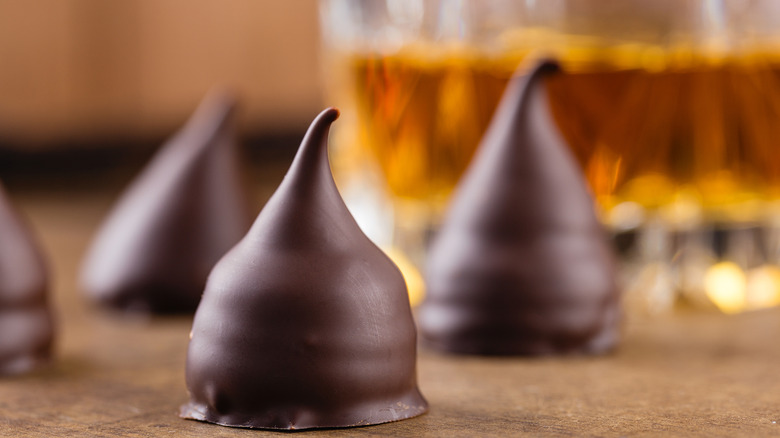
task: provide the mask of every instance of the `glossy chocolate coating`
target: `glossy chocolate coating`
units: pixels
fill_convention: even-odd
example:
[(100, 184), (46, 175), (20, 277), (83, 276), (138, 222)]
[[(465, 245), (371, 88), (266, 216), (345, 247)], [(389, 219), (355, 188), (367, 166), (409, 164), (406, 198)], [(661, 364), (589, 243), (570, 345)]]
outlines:
[(81, 279), (83, 290), (93, 299), (108, 306), (130, 311), (162, 313), (195, 311), (211, 268), (246, 232), (251, 222), (246, 195), (240, 180), (234, 122), (235, 99), (225, 94), (211, 93), (204, 101), (182, 130), (166, 143), (121, 197), (96, 236), (83, 266)]
[(52, 319), (52, 315), (47, 303), (48, 289), (48, 273), (44, 259), (27, 227), (13, 209), (1, 185), (0, 186), (0, 375), (18, 374), (29, 371), (49, 361), (52, 349), (54, 329)]
[(191, 402), (181, 407), (181, 417), (229, 426), (291, 430), (298, 429), (361, 426), (405, 419), (425, 413), (427, 405), (416, 386), (416, 334), (403, 277), (393, 262), (362, 233), (340, 196), (332, 178), (327, 155), (327, 140), (331, 123), (339, 116), (333, 108), (324, 111), (313, 121), (284, 180), (263, 209), (245, 238), (220, 260), (211, 273), (193, 324), (185, 374)]
[(512, 79), (473, 161), (457, 188), (443, 225), (430, 250), (426, 276), (428, 295), (418, 314), (422, 340), (433, 349), (469, 354), (532, 355), (581, 352), (594, 353), (611, 349), (617, 343), (619, 306), (614, 259), (606, 235), (595, 215), (593, 203), (578, 165), (558, 132), (548, 107), (542, 78), (560, 72), (553, 62), (541, 62), (527, 74)]

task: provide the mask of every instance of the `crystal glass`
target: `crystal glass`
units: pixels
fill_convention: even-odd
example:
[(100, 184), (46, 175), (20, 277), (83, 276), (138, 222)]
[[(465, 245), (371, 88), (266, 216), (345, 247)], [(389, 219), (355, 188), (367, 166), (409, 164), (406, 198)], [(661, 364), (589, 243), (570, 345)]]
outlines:
[(612, 234), (622, 262), (622, 282), (627, 304), (633, 312), (657, 314), (683, 305), (737, 312), (780, 304), (780, 155), (775, 144), (780, 130), (780, 1), (764, 0), (322, 0), (321, 7), (324, 70), (329, 101), (341, 108), (343, 117), (334, 131), (333, 169), (348, 204), (364, 230), (401, 264), (411, 288), (423, 288), (417, 268), (424, 267), (426, 245), (440, 222), (449, 197), (473, 153), (510, 76), (529, 57), (552, 56), (560, 60), (566, 73), (547, 80), (551, 111), (582, 167), (603, 221)]

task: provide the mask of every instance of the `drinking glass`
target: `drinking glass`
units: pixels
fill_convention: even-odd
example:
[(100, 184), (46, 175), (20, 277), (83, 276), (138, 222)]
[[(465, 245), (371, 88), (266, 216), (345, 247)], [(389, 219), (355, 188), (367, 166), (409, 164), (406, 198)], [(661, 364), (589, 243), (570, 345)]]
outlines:
[(467, 166), (511, 75), (530, 58), (552, 56), (561, 62), (565, 73), (545, 80), (551, 109), (557, 124), (582, 167), (602, 220), (611, 234), (620, 257), (625, 302), (632, 312), (654, 314), (685, 305), (736, 312), (780, 304), (780, 165), (780, 1), (767, 0), (324, 0), (320, 2), (325, 80), (328, 99), (342, 110), (342, 119), (333, 133), (333, 165), (338, 183), (353, 214), (369, 236), (392, 254), (418, 296), (423, 286), (417, 268), (424, 267), (426, 246), (438, 227), (452, 191)]

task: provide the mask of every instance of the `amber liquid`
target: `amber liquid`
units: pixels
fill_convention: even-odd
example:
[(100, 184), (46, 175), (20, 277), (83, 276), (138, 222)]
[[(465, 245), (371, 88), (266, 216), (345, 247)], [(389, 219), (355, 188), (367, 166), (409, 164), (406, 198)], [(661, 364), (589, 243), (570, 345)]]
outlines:
[[(547, 81), (551, 110), (562, 132), (582, 166), (593, 194), (605, 210), (628, 200), (650, 209), (673, 203), (682, 193), (691, 201), (719, 215), (726, 209), (741, 210), (738, 206), (747, 201), (777, 197), (780, 180), (780, 67), (761, 55), (743, 59), (708, 59), (676, 66), (670, 61), (655, 69), (605, 63), (581, 64)], [(389, 56), (357, 56), (348, 61), (352, 100), (355, 107), (358, 137), (354, 139), (354, 152), (371, 158), (379, 167), (389, 190), (397, 200), (420, 201), (436, 206), (444, 204), (468, 164), (507, 83), (522, 58), (476, 59), (454, 56), (428, 60), (401, 54)]]
[[(780, 58), (772, 51), (734, 56), (697, 55), (693, 48), (665, 50), (657, 47), (622, 46), (610, 51), (572, 47), (560, 51), (564, 73), (545, 79), (550, 108), (555, 120), (581, 166), (605, 223), (612, 228), (621, 256), (627, 307), (662, 312), (679, 300), (732, 312), (780, 304), (780, 144)], [(526, 59), (522, 50), (491, 58), (467, 50), (445, 54), (437, 48), (400, 52), (389, 56), (352, 54), (338, 59), (332, 98), (344, 114), (334, 133), (334, 168), (336, 176), (365, 175), (353, 179), (360, 188), (377, 183), (390, 195), (393, 211), (392, 245), (419, 265), (424, 264), (426, 243), (437, 227), (452, 191), (471, 159), (511, 76)]]

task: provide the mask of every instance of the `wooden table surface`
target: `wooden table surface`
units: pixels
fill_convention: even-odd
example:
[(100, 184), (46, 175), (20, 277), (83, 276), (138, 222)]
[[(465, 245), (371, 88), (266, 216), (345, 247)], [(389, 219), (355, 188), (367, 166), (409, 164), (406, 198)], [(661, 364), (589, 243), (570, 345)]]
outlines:
[[(685, 314), (643, 321), (627, 321), (622, 348), (611, 356), (591, 358), (488, 358), (447, 356), (421, 351), (418, 366), (420, 388), (430, 403), (430, 413), (411, 420), (364, 428), (302, 432), (307, 436), (631, 436), (780, 436), (780, 309), (729, 317), (712, 314)], [(94, 309), (78, 294), (75, 277), (80, 259), (95, 227), (110, 205), (111, 196), (62, 191), (52, 194), (41, 190), (12, 196), (36, 230), (50, 258), (54, 276), (52, 300), (58, 314), (59, 331), (56, 360), (50, 368), (29, 375), (0, 379), (0, 436), (28, 437), (205, 437), (246, 437), (279, 436), (285, 433), (234, 429), (179, 419), (176, 411), (187, 398), (184, 382), (185, 353), (191, 321), (188, 317), (144, 319), (121, 317)]]

